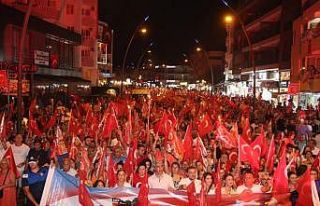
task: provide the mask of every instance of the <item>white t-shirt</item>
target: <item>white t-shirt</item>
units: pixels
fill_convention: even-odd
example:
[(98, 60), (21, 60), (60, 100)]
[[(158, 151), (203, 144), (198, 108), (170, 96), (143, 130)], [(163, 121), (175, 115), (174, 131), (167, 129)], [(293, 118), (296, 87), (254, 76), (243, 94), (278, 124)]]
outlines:
[[(122, 187), (133, 187), (127, 182), (126, 181)], [(116, 187), (118, 187), (117, 183), (115, 186)]]
[(77, 175), (77, 171), (75, 169), (71, 168), (70, 167), (69, 171), (66, 172), (62, 170), (64, 172), (69, 175), (70, 175), (74, 177)]
[(173, 180), (172, 177), (167, 174), (163, 173), (162, 175), (158, 176), (155, 174), (154, 174), (148, 178), (149, 188), (158, 188), (162, 189), (169, 190), (169, 188), (174, 188)]
[(260, 185), (255, 184), (250, 188), (246, 187), (245, 185), (241, 185), (237, 187), (236, 193), (239, 194), (240, 194), (245, 190), (251, 190), (253, 194), (254, 193), (262, 193), (261, 188), (263, 187)]
[[(192, 183), (192, 182), (193, 181), (188, 178), (183, 178), (179, 183), (179, 187), (182, 185), (186, 185), (188, 187), (189, 184)], [(196, 193), (200, 193), (201, 189), (201, 181), (197, 179), (193, 180), (195, 181), (195, 185)]]
[(13, 154), (15, 161), (16, 165), (20, 164), (26, 161), (26, 159), (30, 149), (29, 146), (28, 146), (25, 144), (19, 145), (21, 146), (17, 146), (14, 144), (10, 144), (10, 145), (12, 149)]

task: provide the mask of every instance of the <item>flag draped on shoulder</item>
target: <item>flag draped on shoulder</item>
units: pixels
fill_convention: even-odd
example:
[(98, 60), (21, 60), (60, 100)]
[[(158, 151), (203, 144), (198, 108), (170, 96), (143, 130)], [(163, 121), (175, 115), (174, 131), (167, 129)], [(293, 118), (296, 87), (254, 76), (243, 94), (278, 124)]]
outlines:
[(3, 157), (3, 158), (7, 158), (7, 159), (9, 162), (9, 166), (13, 173), (14, 173), (16, 178), (19, 178), (20, 176), (20, 174), (16, 166), (13, 154), (12, 148), (10, 146), (6, 151)]

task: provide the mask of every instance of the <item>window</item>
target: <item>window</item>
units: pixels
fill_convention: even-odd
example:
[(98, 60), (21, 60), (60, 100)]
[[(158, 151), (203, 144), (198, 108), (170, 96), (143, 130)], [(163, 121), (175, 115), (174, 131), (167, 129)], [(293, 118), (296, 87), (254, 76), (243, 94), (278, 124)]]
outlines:
[(66, 9), (67, 16), (68, 15), (73, 15), (74, 11), (74, 6), (69, 4), (67, 4)]

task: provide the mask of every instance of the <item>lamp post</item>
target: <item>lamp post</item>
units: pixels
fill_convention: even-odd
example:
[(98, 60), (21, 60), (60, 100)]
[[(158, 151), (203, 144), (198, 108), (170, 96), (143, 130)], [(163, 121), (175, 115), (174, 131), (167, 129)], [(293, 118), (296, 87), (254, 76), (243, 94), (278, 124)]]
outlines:
[(23, 55), (23, 51), (26, 33), (30, 15), (31, 15), (32, 7), (34, 3), (34, 0), (30, 0), (28, 6), (28, 8), (25, 14), (24, 19), (21, 36), (19, 47), (18, 65), (17, 80), (18, 81), (17, 86), (17, 132), (19, 133), (21, 132), (22, 110), (22, 71)]
[(137, 68), (139, 69), (143, 59), (146, 54), (147, 53), (151, 54), (153, 52), (149, 49), (153, 46), (153, 42), (151, 42), (146, 49), (144, 49), (141, 55), (138, 60), (137, 64)]
[(147, 29), (145, 28), (141, 28), (141, 27), (149, 18), (149, 16), (145, 17), (143, 21), (139, 23), (135, 29), (135, 30), (132, 35), (126, 48), (125, 54), (123, 60), (122, 67), (121, 89), (120, 87), (121, 93), (123, 92), (123, 84), (125, 71), (124, 71), (125, 69), (126, 61), (128, 53), (132, 43), (135, 36), (138, 33), (139, 29), (142, 34), (143, 34), (147, 33)]
[[(254, 101), (255, 103), (256, 93), (256, 70), (254, 56), (254, 52), (253, 50), (251, 41), (245, 28), (244, 24), (242, 20), (238, 14), (225, 0), (221, 0), (225, 6), (227, 6), (238, 20), (240, 24), (242, 30), (246, 38), (248, 44), (249, 50), (250, 59), (251, 65), (253, 69), (253, 93)], [(233, 20), (233, 19), (229, 17), (227, 18), (226, 16), (225, 21), (229, 21), (229, 22)], [(255, 106), (255, 105), (256, 104), (252, 105)]]

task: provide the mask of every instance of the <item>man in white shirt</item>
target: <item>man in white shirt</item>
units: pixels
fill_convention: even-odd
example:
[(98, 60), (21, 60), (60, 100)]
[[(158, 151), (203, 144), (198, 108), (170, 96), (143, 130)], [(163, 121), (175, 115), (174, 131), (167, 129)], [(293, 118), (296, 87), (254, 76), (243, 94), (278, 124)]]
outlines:
[(195, 182), (195, 185), (196, 193), (200, 193), (201, 187), (201, 181), (197, 179), (197, 169), (194, 167), (189, 167), (187, 171), (187, 173), (188, 177), (186, 178), (181, 179), (181, 181), (179, 183), (179, 189), (182, 190), (186, 190), (190, 183)]
[(63, 160), (63, 164), (62, 171), (69, 175), (74, 176), (72, 177), (76, 177), (77, 175), (77, 171), (73, 168), (71, 166), (71, 162), (70, 158), (64, 158)]
[(238, 194), (242, 194), (247, 193), (247, 194), (254, 193), (263, 193), (269, 191), (270, 187), (269, 185), (262, 186), (260, 185), (254, 184), (255, 179), (252, 172), (250, 171), (246, 171), (244, 175), (244, 184), (237, 187), (236, 193)]
[(23, 172), (25, 167), (27, 155), (28, 155), (30, 149), (27, 145), (23, 143), (23, 138), (21, 134), (17, 134), (14, 139), (14, 143), (12, 144), (9, 143), (7, 146), (9, 147), (11, 146), (15, 162), (15, 163), (20, 174), (22, 175)]
[(158, 188), (167, 190), (173, 190), (174, 186), (172, 177), (165, 173), (164, 170), (164, 165), (163, 161), (160, 161), (156, 163), (155, 168), (155, 173), (151, 176), (148, 179), (149, 188)]

